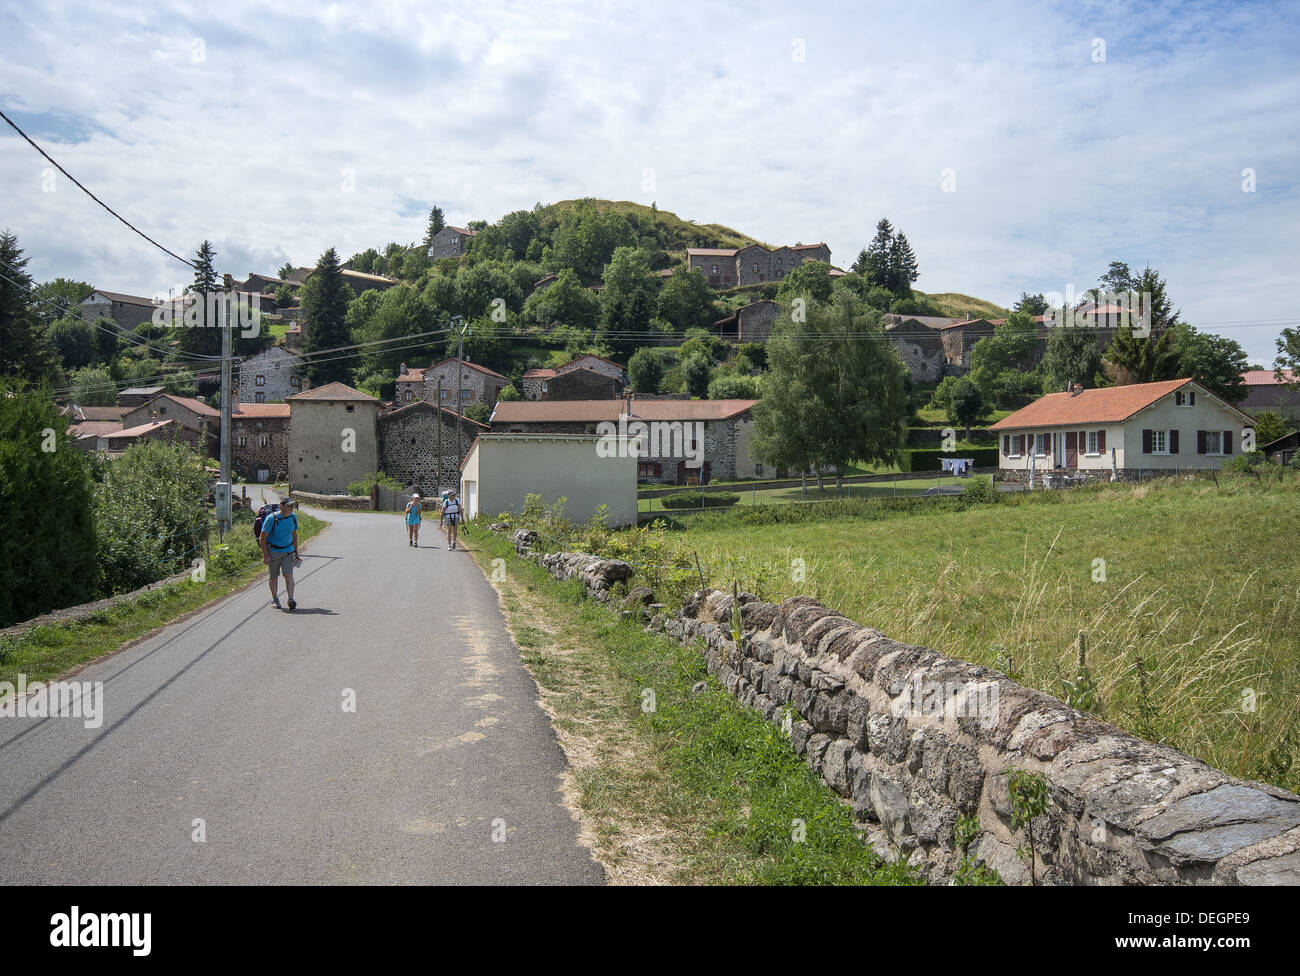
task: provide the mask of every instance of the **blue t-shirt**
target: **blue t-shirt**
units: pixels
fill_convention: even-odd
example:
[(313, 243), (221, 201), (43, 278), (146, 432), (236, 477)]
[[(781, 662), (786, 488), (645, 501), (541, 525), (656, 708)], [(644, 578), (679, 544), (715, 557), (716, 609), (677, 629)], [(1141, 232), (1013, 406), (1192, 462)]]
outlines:
[(298, 526), (296, 514), (282, 516), (277, 512), (273, 512), (264, 519), (262, 525), (262, 532), (267, 534), (267, 542), (270, 549), (278, 551), (288, 551), (293, 549), (293, 533), (297, 530)]

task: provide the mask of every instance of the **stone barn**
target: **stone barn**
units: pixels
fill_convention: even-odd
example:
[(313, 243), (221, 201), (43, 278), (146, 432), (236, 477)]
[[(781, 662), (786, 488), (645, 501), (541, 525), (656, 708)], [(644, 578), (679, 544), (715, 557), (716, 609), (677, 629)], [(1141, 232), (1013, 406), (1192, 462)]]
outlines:
[(886, 325), (886, 335), (908, 369), (913, 381), (920, 383), (937, 382), (943, 378), (946, 359), (946, 352), (941, 333), (914, 318), (909, 318), (901, 323)]
[(429, 401), (417, 401), (383, 415), (378, 420), (379, 469), (402, 484), (407, 491), (416, 490), (425, 496), (436, 496), (442, 488), (453, 487), (458, 483), (460, 466), (479, 434), (487, 432), (488, 427), (467, 418), (460, 418), (450, 409), (437, 407)]
[(289, 479), (292, 490), (329, 494), (346, 494), (349, 484), (379, 471), (377, 420), (379, 401), (338, 381), (286, 398), (290, 406)]

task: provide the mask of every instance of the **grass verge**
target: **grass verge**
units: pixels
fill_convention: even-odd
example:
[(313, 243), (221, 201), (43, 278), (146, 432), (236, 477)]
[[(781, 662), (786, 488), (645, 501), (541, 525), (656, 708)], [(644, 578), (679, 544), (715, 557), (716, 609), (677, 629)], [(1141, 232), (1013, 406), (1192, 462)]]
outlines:
[[(0, 681), (16, 682), (18, 674), (26, 674), (28, 682), (48, 680), (118, 649), (186, 615), (196, 611), (252, 583), (266, 571), (249, 528), (252, 519), (238, 520), (227, 538), (228, 547), (214, 546), (204, 583), (190, 578), (158, 588), (100, 611), (84, 621), (38, 626), (0, 643)], [(325, 528), (329, 523), (300, 513), (299, 543), (309, 540)]]
[(533, 563), (516, 557), (508, 540), (485, 531), (476, 535), (475, 558), (492, 573), (523, 661), (533, 675), (570, 765), (565, 784), (569, 800), (579, 813), (585, 841), (605, 866), (612, 883), (737, 884), (919, 884), (922, 880), (907, 867), (883, 862), (860, 838), (848, 807), (808, 769), (776, 728), (742, 706), (705, 672), (703, 652), (654, 633), (587, 599), (578, 582), (559, 583)]

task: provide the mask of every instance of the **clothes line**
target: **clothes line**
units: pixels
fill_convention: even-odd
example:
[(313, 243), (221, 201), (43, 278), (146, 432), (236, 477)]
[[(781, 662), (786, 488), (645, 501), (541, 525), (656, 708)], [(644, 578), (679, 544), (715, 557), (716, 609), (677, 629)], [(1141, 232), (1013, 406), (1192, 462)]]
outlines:
[(940, 457), (941, 471), (952, 473), (954, 476), (965, 477), (970, 477), (968, 472), (972, 472), (974, 467), (974, 459), (968, 458), (956, 458)]

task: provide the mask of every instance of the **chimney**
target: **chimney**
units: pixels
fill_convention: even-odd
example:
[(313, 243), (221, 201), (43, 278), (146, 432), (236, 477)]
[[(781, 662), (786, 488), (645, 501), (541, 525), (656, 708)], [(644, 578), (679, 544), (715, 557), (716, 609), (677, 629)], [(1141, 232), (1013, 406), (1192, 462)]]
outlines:
[(1070, 396), (1074, 397), (1078, 395), (1082, 392), (1082, 385), (1079, 383), (1072, 383), (1070, 390)]
[(404, 362), (400, 364), (399, 375), (403, 375), (407, 374), (408, 370), (407, 364)]
[(625, 415), (630, 417), (632, 413), (632, 391), (629, 389), (625, 391), (625, 409), (624, 411)]

